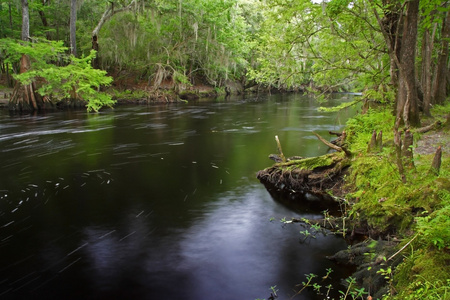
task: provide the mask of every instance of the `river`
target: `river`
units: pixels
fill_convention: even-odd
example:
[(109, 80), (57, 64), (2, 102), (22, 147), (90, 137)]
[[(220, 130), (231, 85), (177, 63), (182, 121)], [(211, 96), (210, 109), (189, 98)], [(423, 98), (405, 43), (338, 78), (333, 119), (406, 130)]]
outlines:
[[(338, 291), (340, 278), (348, 275), (344, 269), (324, 257), (347, 247), (345, 241), (337, 237), (320, 233), (306, 239), (299, 231), (315, 232), (298, 224), (282, 224), (281, 218), (320, 217), (322, 212), (288, 208), (273, 199), (255, 177), (257, 171), (271, 165), (268, 155), (277, 152), (274, 136), (278, 135), (286, 155), (316, 156), (329, 151), (313, 134), (312, 130), (328, 138), (327, 130), (340, 130), (351, 112), (329, 113), (317, 112), (318, 102), (306, 96), (290, 94), (217, 101), (141, 106), (121, 106), (90, 114), (83, 110), (54, 112), (34, 115), (11, 115), (6, 111), (0, 111), (0, 299), (19, 299), (261, 299), (269, 297), (273, 286), (278, 290), (279, 299), (289, 299), (308, 273), (325, 276), (327, 268), (333, 268), (331, 285)], [(314, 294), (308, 289), (294, 299), (314, 299)], [(345, 100), (338, 97), (326, 105), (336, 105)]]

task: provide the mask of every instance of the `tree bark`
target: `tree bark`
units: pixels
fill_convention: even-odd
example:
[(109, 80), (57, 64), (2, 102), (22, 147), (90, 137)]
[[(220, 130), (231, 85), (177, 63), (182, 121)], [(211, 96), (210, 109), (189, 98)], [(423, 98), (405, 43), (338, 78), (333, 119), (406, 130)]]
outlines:
[[(417, 29), (419, 10), (419, 0), (405, 0), (403, 6), (399, 1), (391, 0), (384, 0), (383, 5), (384, 15), (381, 19), (375, 7), (378, 5), (374, 3), (374, 12), (382, 33), (386, 42), (390, 59), (391, 81), (394, 86), (397, 90), (395, 113), (396, 117), (395, 127), (398, 129), (401, 123), (405, 123), (406, 127), (415, 126), (420, 126), (420, 119), (418, 103), (418, 95), (415, 71), (415, 59), (417, 35)], [(404, 11), (406, 6), (406, 15)], [(374, 0), (369, 1), (374, 2)]]
[(406, 166), (410, 168), (414, 168), (413, 152), (412, 148), (413, 144), (413, 134), (409, 131), (411, 130), (407, 130), (405, 133), (403, 142), (402, 151), (402, 158), (404, 162), (404, 166)]
[[(22, 85), (18, 80), (15, 85), (13, 93), (9, 102), (9, 109), (23, 111), (36, 110), (40, 109), (44, 107), (43, 99), (36, 91), (35, 83), (33, 82), (29, 84)], [(29, 17), (28, 0), (21, 0), (22, 10), (22, 30), (21, 34), (22, 40), (26, 42), (30, 40), (29, 27)], [(22, 54), (20, 62), (20, 73), (26, 72), (30, 69), (31, 65), (30, 59), (26, 54)]]
[[(132, 0), (130, 4), (124, 7), (118, 8), (120, 9), (114, 8), (114, 3), (110, 3), (112, 4), (106, 9), (94, 30), (93, 31), (91, 36), (92, 38), (92, 49), (98, 52), (99, 50), (99, 46), (98, 42), (99, 38), (99, 33), (102, 27), (109, 18), (118, 13), (121, 12), (129, 10), (135, 5), (136, 0)], [(92, 64), (93, 68), (97, 68), (97, 70), (100, 66), (99, 60), (97, 55), (95, 59), (92, 60)]]
[(76, 38), (76, 30), (77, 10), (77, 1), (75, 0), (71, 0), (70, 11), (70, 46), (71, 54), (75, 56), (77, 55)]
[[(45, 28), (48, 28), (49, 26), (48, 21), (43, 10), (39, 10), (38, 12), (41, 19), (42, 23)], [(49, 40), (51, 40), (51, 34), (49, 30), (47, 30), (46, 33), (46, 38)], [(47, 1), (46, 0), (42, 0), (42, 4), (44, 7)]]
[(422, 60), (421, 83), (424, 95), (423, 100), (423, 111), (426, 116), (431, 116), (430, 109), (432, 101), (432, 74), (431, 76), (432, 61), (433, 43), (437, 25), (436, 23), (431, 34), (429, 28), (425, 29), (423, 38), (422, 49)]
[(449, 53), (449, 44), (448, 40), (450, 37), (450, 15), (448, 11), (446, 16), (443, 20), (442, 32), (441, 41), (441, 47), (438, 59), (437, 69), (435, 82), (433, 94), (434, 94), (434, 103), (441, 104), (445, 102), (446, 96), (447, 77), (448, 75), (447, 64)]
[(398, 170), (404, 184), (406, 183), (406, 178), (404, 169), (403, 165), (402, 156), (402, 146), (401, 133), (396, 129), (394, 129), (394, 142), (396, 153), (396, 159)]
[(440, 145), (436, 151), (435, 156), (434, 156), (430, 171), (432, 173), (436, 176), (439, 176), (441, 163), (442, 151), (441, 147)]
[(396, 125), (398, 129), (402, 120), (407, 128), (420, 126), (420, 114), (418, 104), (418, 96), (416, 83), (415, 62), (417, 35), (417, 29), (419, 10), (419, 0), (410, 0), (407, 4), (406, 14), (403, 25), (403, 30), (399, 61), (399, 83), (397, 96)]
[(29, 17), (28, 0), (21, 0), (22, 10), (22, 24), (21, 39), (24, 41), (29, 41), (30, 37), (29, 28)]

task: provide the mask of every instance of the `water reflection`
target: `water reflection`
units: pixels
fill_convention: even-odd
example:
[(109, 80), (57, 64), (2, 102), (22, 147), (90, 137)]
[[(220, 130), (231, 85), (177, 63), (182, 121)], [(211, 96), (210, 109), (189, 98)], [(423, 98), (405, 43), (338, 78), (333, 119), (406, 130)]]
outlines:
[[(123, 107), (93, 115), (80, 111), (55, 113), (47, 116), (13, 117), (0, 114), (0, 152), (2, 159), (0, 172), (0, 296), (7, 298), (119, 299), (123, 298), (146, 299), (246, 299), (267, 298), (270, 294), (270, 287), (276, 285), (284, 299), (292, 295), (296, 284), (304, 280), (304, 273), (322, 274), (327, 267), (337, 267), (323, 258), (346, 245), (336, 237), (320, 235), (303, 243), (299, 225), (283, 226), (279, 219), (309, 217), (313, 214), (300, 209), (294, 211), (275, 201), (256, 180), (255, 173), (271, 163), (267, 156), (277, 150), (273, 137), (279, 135), (286, 155), (313, 155), (327, 151), (320, 142), (310, 139), (311, 131), (338, 130), (342, 124), (337, 115), (325, 115), (317, 112), (315, 103), (292, 96), (289, 100), (284, 96), (255, 101), (142, 107)], [(311, 299), (312, 294), (306, 294), (304, 299)]]

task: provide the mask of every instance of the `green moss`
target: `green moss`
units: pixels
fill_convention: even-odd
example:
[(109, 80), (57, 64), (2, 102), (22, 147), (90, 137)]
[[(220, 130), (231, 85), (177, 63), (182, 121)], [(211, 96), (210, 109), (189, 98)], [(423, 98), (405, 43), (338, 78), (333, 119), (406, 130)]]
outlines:
[(306, 170), (311, 171), (317, 168), (329, 166), (345, 158), (345, 153), (341, 152), (336, 152), (316, 157), (307, 158), (298, 160), (293, 160), (286, 163), (279, 163), (278, 165), (285, 170), (295, 170), (293, 169)]
[[(450, 254), (445, 251), (440, 251), (424, 248), (414, 251), (414, 247), (410, 246), (412, 253), (404, 259), (404, 260), (396, 269), (394, 276), (394, 283), (398, 292), (398, 294), (392, 299), (450, 299), (450, 273), (449, 269), (450, 259)], [(421, 247), (416, 243), (415, 247)]]
[[(410, 240), (413, 234), (418, 234), (417, 239), (398, 255), (404, 255), (405, 259), (394, 271), (394, 284), (392, 292), (398, 296), (386, 296), (385, 299), (450, 299), (450, 252), (450, 163), (449, 153), (443, 153), (440, 173), (438, 177), (429, 172), (434, 154), (422, 155), (415, 153), (414, 160), (415, 167), (405, 171), (406, 184), (403, 182), (397, 167), (393, 141), (392, 129), (394, 120), (389, 111), (371, 111), (367, 114), (350, 120), (346, 129), (349, 139), (350, 150), (356, 154), (352, 162), (351, 172), (346, 178), (347, 188), (350, 192), (347, 197), (353, 204), (349, 214), (354, 223), (367, 224), (372, 229), (378, 232), (393, 232), (405, 240), (404, 244)], [(376, 153), (366, 153), (368, 144), (374, 131), (383, 131), (383, 151)], [(445, 106), (437, 107), (431, 112), (438, 120), (445, 121), (444, 116), (450, 113), (450, 103)], [(415, 134), (415, 142), (430, 133), (426, 133), (421, 135)], [(446, 128), (439, 133), (444, 137), (450, 133)], [(429, 124), (435, 121), (429, 119)]]

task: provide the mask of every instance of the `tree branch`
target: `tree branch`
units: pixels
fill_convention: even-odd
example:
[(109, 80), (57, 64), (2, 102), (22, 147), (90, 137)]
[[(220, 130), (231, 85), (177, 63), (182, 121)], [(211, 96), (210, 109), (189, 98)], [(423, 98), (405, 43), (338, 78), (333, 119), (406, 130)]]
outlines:
[(329, 147), (335, 150), (340, 152), (344, 152), (347, 156), (351, 156), (352, 155), (350, 151), (344, 147), (340, 147), (329, 142), (322, 137), (318, 134), (314, 132), (312, 133), (322, 142)]

